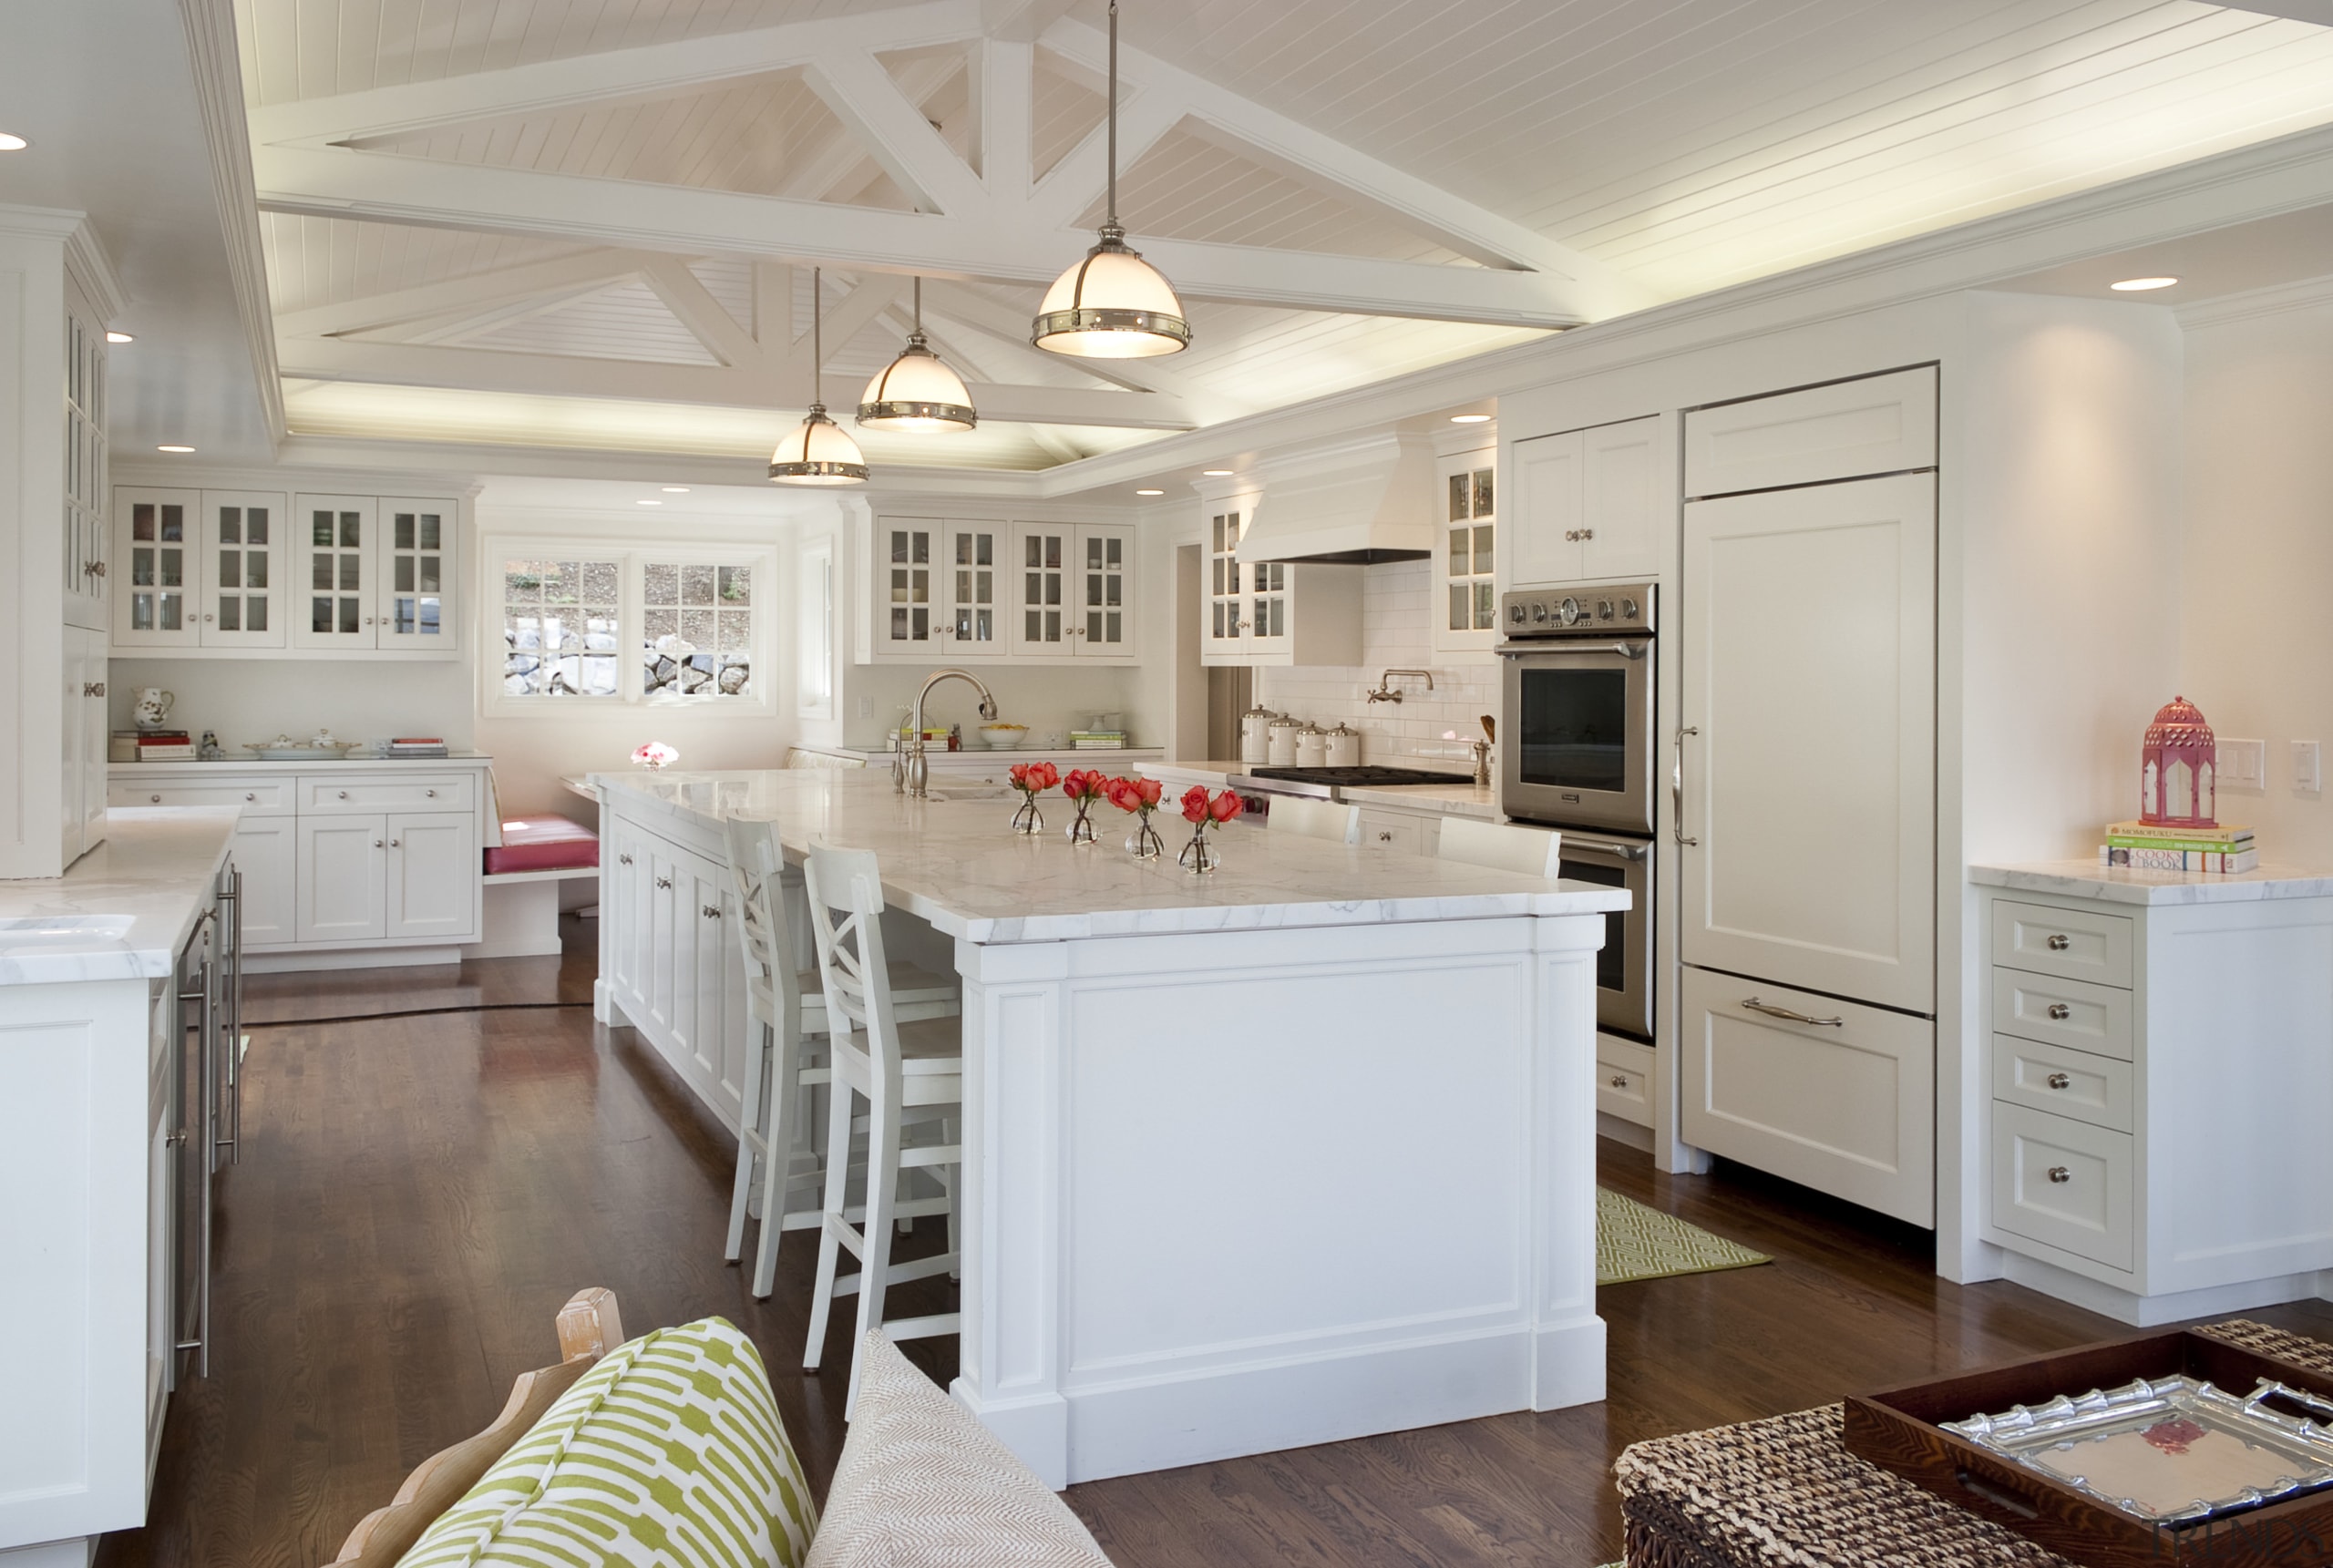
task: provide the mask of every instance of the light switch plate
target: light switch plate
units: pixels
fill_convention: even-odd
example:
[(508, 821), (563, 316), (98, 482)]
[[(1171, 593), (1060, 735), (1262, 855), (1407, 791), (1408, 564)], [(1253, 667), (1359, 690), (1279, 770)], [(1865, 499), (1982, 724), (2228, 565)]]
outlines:
[(2221, 738), (2216, 741), (2215, 782), (2217, 788), (2258, 792), (2265, 790), (2265, 740)]
[(2320, 743), (2314, 740), (2291, 742), (2293, 788), (2297, 794), (2314, 794), (2321, 792), (2321, 754)]

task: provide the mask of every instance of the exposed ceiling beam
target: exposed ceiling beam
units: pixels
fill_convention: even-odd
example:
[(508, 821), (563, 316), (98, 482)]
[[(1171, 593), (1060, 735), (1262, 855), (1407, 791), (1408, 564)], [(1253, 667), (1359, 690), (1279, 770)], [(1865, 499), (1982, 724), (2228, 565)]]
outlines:
[(1076, 0), (982, 0), (982, 22), (983, 33), (990, 38), (1018, 44), (1034, 43), (1053, 23), (1069, 13)]
[[(1029, 220), (1034, 227), (1068, 228), (1105, 195), (1108, 178), (1108, 126), (1098, 126), (1057, 162), (1031, 195)], [(1117, 119), (1120, 169), (1130, 168), (1187, 115), (1187, 104), (1154, 88), (1145, 87), (1122, 100)]]
[(405, 137), (471, 122), (651, 100), (797, 68), (838, 51), (903, 48), (975, 39), (981, 35), (980, 0), (924, 0), (923, 4), (570, 56), (434, 80), (301, 100), (250, 110), (250, 128), (254, 144), (335, 142)]
[(2225, 8), (2255, 13), (2265, 15), (2301, 21), (2321, 26), (2333, 26), (2333, 0), (2282, 0), (2282, 4), (2242, 4), (2230, 5)]
[[(291, 380), (366, 383), (488, 392), (794, 411), (802, 406), (807, 385), (774, 366), (704, 366), (330, 338), (281, 340), (282, 374)], [(971, 389), (984, 422), (1183, 431), (1196, 424), (1179, 400), (1163, 395), (1053, 387), (973, 384)], [(830, 408), (854, 409), (865, 384), (863, 377), (830, 374), (821, 379), (820, 391)]]
[(991, 36), (977, 46), (969, 77), (971, 159), (993, 199), (1009, 202), (1026, 200), (1032, 182), (1033, 48), (1031, 43)]
[[(618, 179), (439, 162), (352, 149), (265, 147), (253, 150), (262, 208), (283, 212), (549, 237), (685, 255), (725, 253), (894, 272), (1049, 283), (1075, 251), (992, 206), (965, 216), (919, 214)], [(1143, 249), (1187, 296), (1283, 308), (1552, 329), (1585, 322), (1581, 285), (1560, 276), (1155, 239)]]
[(1252, 411), (1203, 387), (1160, 358), (1143, 360), (1082, 360), (1065, 362), (1030, 343), (1030, 315), (973, 287), (938, 280), (925, 285), (926, 313), (968, 327), (1012, 356), (1028, 363), (1046, 363), (1057, 370), (1068, 364), (1079, 373), (1132, 390), (1165, 393), (1177, 397), (1207, 424)]
[(642, 279), (671, 313), (714, 357), (727, 366), (752, 365), (765, 361), (770, 345), (755, 342), (751, 333), (735, 321), (679, 258), (665, 256), (653, 259), (642, 271)]
[(275, 314), (275, 330), (283, 336), (315, 336), (378, 329), (443, 317), (468, 307), (482, 312), (501, 304), (606, 283), (636, 275), (652, 258), (646, 253), (611, 249), (598, 249), (566, 257), (478, 272), (447, 280)]
[(984, 199), (981, 180), (945, 141), (917, 103), (911, 101), (873, 54), (863, 49), (821, 53), (806, 71), (805, 81), (920, 211), (964, 213)]

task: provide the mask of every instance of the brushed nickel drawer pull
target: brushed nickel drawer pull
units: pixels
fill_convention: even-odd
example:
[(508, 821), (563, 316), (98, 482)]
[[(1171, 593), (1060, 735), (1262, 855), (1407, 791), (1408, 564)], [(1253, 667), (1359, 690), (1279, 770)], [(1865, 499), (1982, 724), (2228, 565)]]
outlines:
[(1845, 1020), (1841, 1017), (1817, 1018), (1785, 1008), (1763, 1003), (1754, 996), (1739, 1004), (1746, 1009), (1781, 1020), (1814, 1026), (1844, 1028)]
[(623, 853), (619, 856), (619, 864), (628, 866), (633, 864), (633, 856), (629, 853)]
[(718, 906), (708, 905), (700, 907), (702, 917), (716, 919), (721, 917), (721, 910)]
[(2065, 1165), (2050, 1166), (2047, 1173), (2048, 1179), (2051, 1184), (2062, 1184), (2070, 1183), (2071, 1179), (2071, 1171)]
[(2053, 934), (2047, 938), (2047, 947), (2051, 951), (2065, 951), (2071, 948), (2071, 938), (2063, 934)]
[(1617, 1074), (1610, 1079), (1610, 1087), (1617, 1090), (1625, 1090), (1630, 1085), (1628, 1076)]
[(657, 877), (654, 884), (659, 889), (670, 890), (673, 885), (669, 877)]
[(2053, 1003), (2047, 1009), (2047, 1017), (2053, 1021), (2063, 1021), (2071, 1018), (2071, 1009), (2065, 1003)]
[(2046, 1080), (2048, 1087), (2053, 1090), (2064, 1090), (2070, 1088), (2071, 1081), (2069, 1074), (2062, 1072), (2051, 1072)]

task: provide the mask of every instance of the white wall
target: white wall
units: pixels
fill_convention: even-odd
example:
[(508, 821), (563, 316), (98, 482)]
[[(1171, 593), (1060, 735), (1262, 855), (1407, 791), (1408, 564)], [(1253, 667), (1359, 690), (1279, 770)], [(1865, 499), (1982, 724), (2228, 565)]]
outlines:
[(2222, 736), (2266, 741), (2266, 788), (2256, 793), (2219, 788), (2219, 818), (2256, 825), (2266, 862), (2314, 868), (2333, 867), (2333, 818), (2322, 794), (2302, 794), (2292, 788), (2288, 745), (2296, 739), (2333, 743), (2333, 279), (2234, 306), (2190, 312), (2185, 404), (2185, 548), (2179, 685)]
[[(1265, 707), (1328, 727), (1341, 722), (1362, 733), (1362, 762), (1368, 764), (1422, 765), (1470, 771), (1473, 756), (1467, 743), (1482, 735), (1479, 715), (1498, 713), (1501, 671), (1495, 663), (1481, 660), (1454, 665), (1433, 651), (1429, 620), (1433, 562), (1419, 560), (1344, 569), (1362, 573), (1362, 665), (1357, 668), (1306, 667), (1259, 669), (1256, 678), (1257, 700)], [(1405, 694), (1401, 703), (1369, 703), (1364, 697), (1389, 667), (1423, 668), (1433, 672), (1434, 690), (1412, 677), (1397, 682)]]

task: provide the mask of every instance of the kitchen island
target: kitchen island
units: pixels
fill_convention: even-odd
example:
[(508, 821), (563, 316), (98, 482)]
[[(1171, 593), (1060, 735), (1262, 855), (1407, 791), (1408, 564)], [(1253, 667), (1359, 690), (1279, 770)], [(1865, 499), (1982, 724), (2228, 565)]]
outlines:
[[(808, 771), (594, 775), (602, 807), (601, 1020), (636, 1025), (734, 1127), (745, 1023), (719, 825), (727, 817), (775, 820), (790, 860), (817, 839), (877, 853), (889, 901), (963, 978), (966, 1094), (961, 1399), (1053, 1486), (1526, 1409), (1548, 1409), (1603, 1398), (1605, 1340), (1594, 1297), (1594, 956), (1622, 892), (1234, 826), (1221, 832), (1222, 870), (1201, 877), (1123, 853), (1127, 821), (1110, 812), (1100, 845), (1067, 844), (1068, 803), (1051, 796), (1044, 835), (1012, 834), (1009, 793), (939, 785), (929, 801), (897, 796), (883, 774)], [(1182, 823), (1161, 816), (1171, 858)]]

